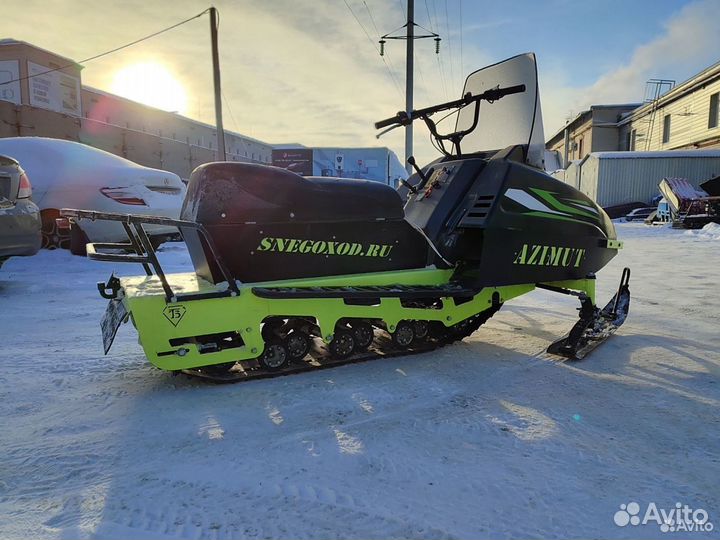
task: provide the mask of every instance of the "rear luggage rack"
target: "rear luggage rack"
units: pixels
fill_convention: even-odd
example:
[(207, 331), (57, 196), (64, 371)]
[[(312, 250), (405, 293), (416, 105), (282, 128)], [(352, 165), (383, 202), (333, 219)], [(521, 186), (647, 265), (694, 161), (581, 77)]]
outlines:
[[(145, 215), (112, 213), (73, 209), (62, 209), (60, 215), (76, 221), (85, 219), (93, 221), (115, 221), (121, 223), (128, 237), (128, 242), (102, 243), (90, 243), (86, 245), (87, 257), (93, 260), (141, 264), (148, 276), (156, 275), (160, 280), (168, 303), (177, 301), (179, 297), (172, 289), (165, 275), (144, 225), (155, 225), (176, 227), (185, 241), (194, 236), (204, 244), (206, 259), (208, 251), (228, 286), (226, 291), (211, 294), (215, 296), (239, 295), (238, 287), (217, 251), (209, 234), (203, 225), (192, 221)], [(207, 297), (201, 294), (191, 296)], [(185, 295), (183, 299), (192, 299)]]

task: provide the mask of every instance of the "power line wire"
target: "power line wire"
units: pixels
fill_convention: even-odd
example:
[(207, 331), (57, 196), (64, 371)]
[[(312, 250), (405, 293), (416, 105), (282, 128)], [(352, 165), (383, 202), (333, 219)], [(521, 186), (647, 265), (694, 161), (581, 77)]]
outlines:
[(376, 33), (379, 37), (381, 35), (377, 27), (373, 16), (366, 1), (364, 0), (363, 1), (363, 3), (369, 16)]
[(42, 72), (11, 80), (1, 84), (8, 84), (25, 80), (53, 72), (58, 71), (81, 64), (86, 63), (121, 50), (157, 36), (161, 34), (169, 31), (200, 17), (209, 11), (209, 8), (194, 16), (177, 23), (173, 25), (126, 44), (105, 52), (56, 68), (50, 69)]
[[(354, 18), (365, 34), (370, 43), (371, 43), (378, 54), (381, 53), (376, 43), (372, 39), (362, 23), (357, 16), (349, 4), (347, 0), (343, 0), (346, 6)], [(380, 57), (388, 71), (394, 84), (396, 89), (402, 98), (402, 92), (394, 74), (384, 57), (380, 55)]]
[(444, 4), (445, 6), (446, 28), (448, 48), (449, 53), (450, 73), (450, 84), (454, 89), (455, 85), (455, 80), (453, 62), (454, 59), (452, 47), (452, 42), (449, 25), (448, 6), (447, 0), (445, 0)]
[[(395, 83), (396, 89), (399, 89), (399, 83), (394, 76), (396, 70), (393, 62), (388, 51), (386, 49), (384, 52), (387, 58), (387, 62)], [(366, 1), (363, 0), (363, 3), (369, 16), (376, 33), (378, 42), (381, 38), (381, 35), (376, 24), (375, 20), (369, 7)]]
[(222, 97), (225, 102), (226, 105), (234, 126), (237, 133), (239, 133), (239, 127), (236, 121), (231, 108), (229, 100), (225, 97), (224, 91), (221, 90)]
[(463, 56), (463, 28), (462, 5), (462, 0), (459, 0), (459, 5), (460, 39), (460, 76), (462, 82), (462, 77), (464, 77), (465, 71)]
[[(447, 84), (445, 74), (443, 68), (443, 64), (442, 59), (440, 54), (436, 54), (436, 59), (440, 76), (441, 84), (445, 98), (445, 99), (449, 99), (448, 94)], [(433, 22), (428, 5), (427, 0), (425, 0), (426, 11), (428, 16), (428, 19), (432, 34), (433, 33), (440, 33), (436, 31), (436, 26)], [(437, 19), (437, 13), (434, 2), (433, 4), (433, 11)]]

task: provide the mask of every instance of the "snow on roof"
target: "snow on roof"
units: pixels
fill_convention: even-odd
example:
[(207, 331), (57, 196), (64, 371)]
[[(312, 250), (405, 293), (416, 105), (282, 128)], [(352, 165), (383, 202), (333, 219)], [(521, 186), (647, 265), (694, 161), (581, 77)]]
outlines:
[(634, 103), (607, 104), (591, 105), (589, 109), (604, 109), (625, 108), (635, 108), (639, 107), (644, 104), (640, 102), (632, 102)]
[(720, 150), (673, 150), (669, 151), (628, 151), (606, 152), (594, 152), (588, 155), (600, 159), (621, 159), (644, 158), (720, 158)]
[(308, 149), (309, 147), (300, 143), (270, 143), (273, 149), (279, 150), (290, 149)]
[(57, 53), (25, 41), (17, 40), (13, 38), (5, 38), (0, 40), (0, 46), (4, 46), (23, 45), (43, 52), (58, 58), (65, 60), (72, 65), (66, 67), (78, 67), (82, 69), (84, 67), (76, 61), (68, 57), (61, 55)]

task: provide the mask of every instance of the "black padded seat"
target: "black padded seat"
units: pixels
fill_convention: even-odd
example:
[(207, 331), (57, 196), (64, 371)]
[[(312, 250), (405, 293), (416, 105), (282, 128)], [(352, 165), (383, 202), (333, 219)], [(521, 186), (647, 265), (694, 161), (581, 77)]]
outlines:
[(372, 181), (326, 177), (304, 177), (284, 169), (263, 165), (229, 162), (203, 164), (193, 172), (182, 214), (183, 218), (197, 221), (209, 225), (214, 223), (223, 224), (244, 223), (248, 221), (285, 221), (304, 222), (327, 221), (364, 221), (380, 219), (399, 220), (404, 218), (403, 201), (399, 194), (390, 186)]

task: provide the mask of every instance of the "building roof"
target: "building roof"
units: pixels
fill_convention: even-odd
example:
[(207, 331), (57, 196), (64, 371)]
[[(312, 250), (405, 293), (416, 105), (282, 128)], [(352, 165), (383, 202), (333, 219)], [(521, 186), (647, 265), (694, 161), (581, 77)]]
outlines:
[(667, 151), (628, 151), (606, 152), (594, 152), (588, 155), (601, 159), (624, 159), (643, 158), (643, 159), (652, 158), (720, 158), (720, 150), (671, 150)]
[[(553, 135), (547, 139), (546, 144), (557, 139), (560, 136), (562, 136), (566, 128), (574, 124), (584, 116), (593, 111), (598, 110), (621, 109), (626, 109), (626, 113), (621, 113), (621, 119), (623, 114), (626, 114), (636, 109), (642, 105), (642, 103), (625, 103), (621, 104), (601, 104), (591, 105), (589, 109), (579, 112), (573, 119), (569, 121)], [(613, 125), (613, 123), (604, 122), (603, 126)], [(618, 123), (614, 125), (619, 125)]]
[(620, 124), (624, 124), (644, 115), (654, 107), (662, 106), (676, 100), (693, 91), (700, 85), (707, 84), (708, 80), (713, 79), (720, 78), (720, 61), (705, 69), (699, 73), (677, 85), (673, 88), (658, 98), (657, 103), (652, 101), (644, 104), (625, 117), (621, 119)]
[(74, 60), (30, 43), (12, 38), (4, 38), (0, 40), (0, 46), (24, 45), (29, 47), (43, 52), (53, 56), (67, 61), (71, 66), (67, 67), (78, 67), (83, 70), (83, 66)]
[(300, 143), (281, 143), (277, 144), (273, 143), (270, 145), (275, 149), (303, 149), (310, 148)]

